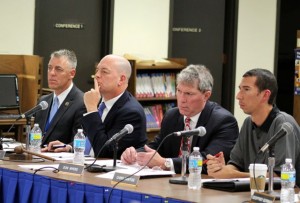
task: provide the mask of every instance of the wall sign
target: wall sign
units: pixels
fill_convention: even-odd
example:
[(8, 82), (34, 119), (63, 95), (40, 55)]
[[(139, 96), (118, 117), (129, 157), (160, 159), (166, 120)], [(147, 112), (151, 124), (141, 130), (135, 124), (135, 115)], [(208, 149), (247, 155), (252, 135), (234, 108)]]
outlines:
[(55, 23), (54, 26), (54, 28), (61, 29), (84, 29), (84, 24), (82, 23)]

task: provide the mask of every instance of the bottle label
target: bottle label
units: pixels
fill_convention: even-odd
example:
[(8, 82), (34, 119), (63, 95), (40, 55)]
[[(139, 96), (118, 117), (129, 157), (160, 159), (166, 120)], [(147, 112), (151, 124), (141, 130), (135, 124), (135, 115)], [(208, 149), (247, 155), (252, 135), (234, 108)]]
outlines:
[(76, 140), (75, 138), (74, 143), (74, 148), (85, 148), (85, 140)]
[(287, 180), (295, 182), (296, 179), (295, 174), (294, 172), (282, 172), (281, 175), (281, 180)]
[(192, 168), (202, 167), (202, 159), (197, 160), (193, 159), (190, 159), (189, 162), (189, 167)]
[(30, 133), (30, 140), (41, 140), (42, 138), (42, 137), (41, 133)]

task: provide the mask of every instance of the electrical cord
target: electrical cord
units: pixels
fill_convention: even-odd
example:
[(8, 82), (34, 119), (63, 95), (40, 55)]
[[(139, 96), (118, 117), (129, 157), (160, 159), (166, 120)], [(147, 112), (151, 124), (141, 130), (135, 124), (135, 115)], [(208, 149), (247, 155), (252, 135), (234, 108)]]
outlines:
[(152, 156), (150, 158), (142, 167), (135, 172), (125, 177), (116, 183), (115, 183), (111, 189), (108, 197), (108, 201), (107, 202), (109, 203), (110, 201), (111, 196), (113, 191), (116, 187), (119, 184), (125, 180), (133, 176), (145, 168), (150, 162), (157, 153), (157, 152), (165, 140), (171, 136), (175, 134), (171, 133), (169, 134), (165, 137), (164, 138), (159, 145)]

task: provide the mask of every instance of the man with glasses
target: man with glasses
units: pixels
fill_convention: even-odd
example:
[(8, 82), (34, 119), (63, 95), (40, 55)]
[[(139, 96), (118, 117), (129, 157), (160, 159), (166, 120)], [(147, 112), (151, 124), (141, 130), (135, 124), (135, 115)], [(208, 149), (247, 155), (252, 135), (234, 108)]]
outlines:
[[(72, 146), (73, 138), (76, 133), (78, 128), (81, 128), (81, 119), (86, 110), (83, 100), (83, 92), (76, 87), (73, 83), (73, 79), (76, 73), (77, 59), (75, 53), (72, 51), (64, 49), (55, 51), (51, 54), (48, 66), (48, 87), (53, 90), (53, 93), (41, 97), (39, 102), (46, 101), (50, 106), (45, 110), (37, 112), (35, 116), (35, 123), (38, 123), (43, 133), (42, 144), (42, 151), (53, 151), (57, 152), (66, 151), (72, 151)], [(54, 149), (52, 145), (66, 143), (65, 147)]]

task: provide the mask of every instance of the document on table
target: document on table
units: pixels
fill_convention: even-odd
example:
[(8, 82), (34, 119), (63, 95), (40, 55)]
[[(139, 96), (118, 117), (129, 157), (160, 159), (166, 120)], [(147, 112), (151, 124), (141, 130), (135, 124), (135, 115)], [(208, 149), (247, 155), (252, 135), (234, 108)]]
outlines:
[(30, 170), (36, 170), (40, 169), (45, 170), (53, 170), (58, 168), (59, 164), (51, 164), (45, 165), (38, 164), (34, 165), (18, 165), (19, 167)]
[(65, 152), (53, 153), (55, 152), (42, 152), (41, 154), (45, 155), (60, 161), (64, 161), (73, 160), (74, 155), (73, 153)]
[[(126, 165), (121, 163), (121, 161), (117, 161), (117, 167), (120, 167), (120, 169), (106, 173), (95, 176), (97, 177), (111, 179), (113, 179), (113, 177), (116, 172), (119, 173), (131, 175), (133, 174), (137, 176), (144, 177), (154, 177), (167, 176), (171, 176), (175, 174), (173, 171), (167, 171), (159, 169), (151, 169), (147, 167), (138, 172), (141, 168), (142, 167), (137, 164), (131, 165)], [(104, 165), (109, 166), (113, 166), (112, 164), (112, 160), (107, 160), (104, 162), (102, 162), (102, 159), (99, 163), (97, 159), (97, 164), (102, 166)]]

